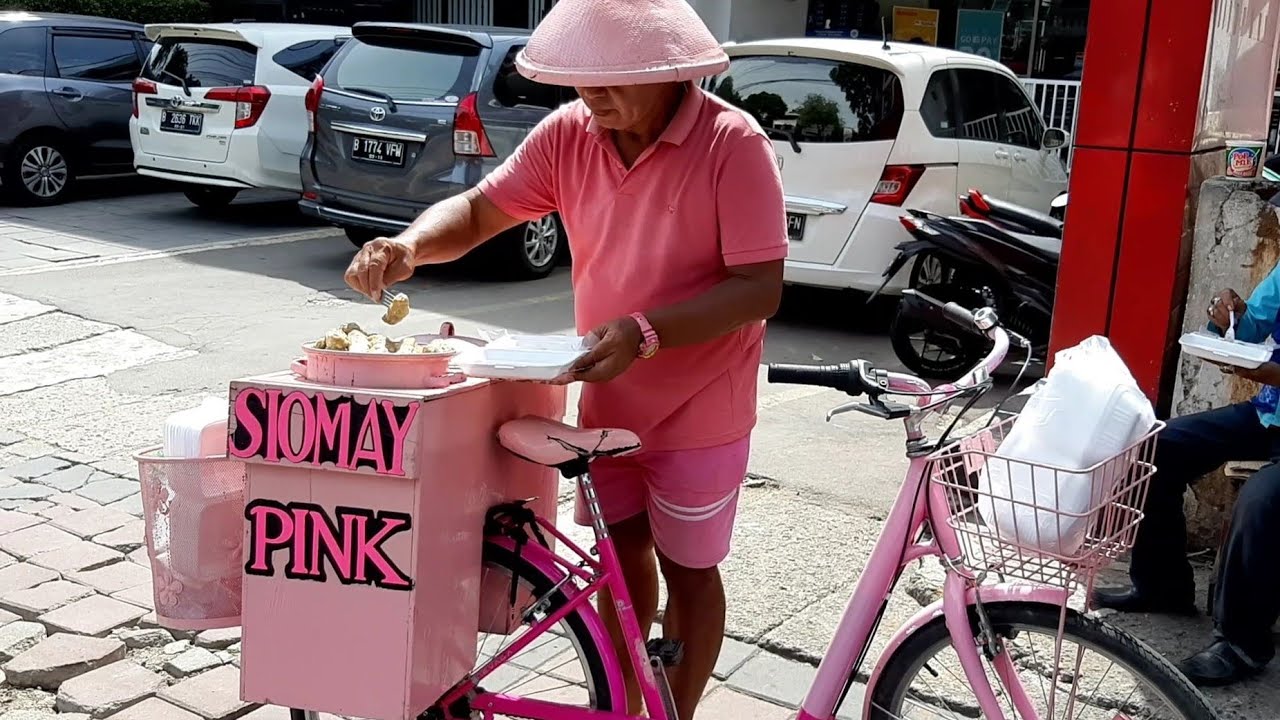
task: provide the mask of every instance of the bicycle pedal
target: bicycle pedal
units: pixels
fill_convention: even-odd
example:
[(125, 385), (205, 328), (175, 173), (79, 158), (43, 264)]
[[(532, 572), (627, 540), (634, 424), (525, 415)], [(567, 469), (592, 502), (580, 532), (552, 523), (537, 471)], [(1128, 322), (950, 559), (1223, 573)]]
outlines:
[(679, 664), (683, 658), (684, 645), (681, 641), (663, 638), (655, 638), (648, 641), (646, 646), (649, 656), (658, 659), (664, 667), (673, 667)]

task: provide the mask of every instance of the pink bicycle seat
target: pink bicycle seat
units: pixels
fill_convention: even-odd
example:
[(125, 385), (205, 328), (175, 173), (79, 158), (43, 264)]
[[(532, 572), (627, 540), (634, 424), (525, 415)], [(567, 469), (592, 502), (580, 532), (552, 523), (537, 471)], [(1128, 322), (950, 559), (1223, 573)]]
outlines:
[(559, 467), (575, 460), (622, 456), (638, 451), (641, 446), (639, 438), (630, 431), (618, 429), (581, 429), (543, 418), (527, 417), (506, 422), (499, 428), (499, 441), (507, 450), (532, 462), (551, 467)]

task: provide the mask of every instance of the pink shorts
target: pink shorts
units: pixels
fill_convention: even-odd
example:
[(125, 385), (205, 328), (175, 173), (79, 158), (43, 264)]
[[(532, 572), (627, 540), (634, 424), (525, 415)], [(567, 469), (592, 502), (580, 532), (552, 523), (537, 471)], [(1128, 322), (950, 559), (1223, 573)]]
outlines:
[[(599, 459), (592, 463), (591, 472), (605, 520), (614, 525), (646, 511), (656, 546), (665, 557), (683, 567), (705, 568), (717, 565), (728, 556), (740, 489), (746, 474), (750, 445), (750, 436), (717, 447), (661, 452), (642, 452), (633, 456)], [(590, 525), (588, 510), (579, 491), (574, 521), (581, 525)]]

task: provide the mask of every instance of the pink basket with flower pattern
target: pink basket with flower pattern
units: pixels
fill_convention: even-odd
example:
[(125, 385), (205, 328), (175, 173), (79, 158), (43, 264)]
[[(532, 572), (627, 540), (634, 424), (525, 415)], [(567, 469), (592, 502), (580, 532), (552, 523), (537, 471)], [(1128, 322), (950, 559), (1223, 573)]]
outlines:
[(200, 458), (164, 458), (156, 447), (135, 455), (139, 468), (147, 547), (152, 569), (155, 607), (159, 624), (179, 630), (201, 630), (240, 625), (243, 558), (245, 463), (224, 457)]

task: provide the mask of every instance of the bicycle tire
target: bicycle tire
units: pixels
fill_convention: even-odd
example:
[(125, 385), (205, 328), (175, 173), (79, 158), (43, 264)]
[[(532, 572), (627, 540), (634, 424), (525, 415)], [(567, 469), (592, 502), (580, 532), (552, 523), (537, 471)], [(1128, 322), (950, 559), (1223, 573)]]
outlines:
[[(562, 623), (572, 637), (568, 638), (584, 662), (584, 673), (591, 683), (593, 697), (590, 709), (601, 711), (611, 711), (618, 707), (625, 708), (625, 689), (611, 687), (604, 663), (604, 652), (614, 652), (609, 637), (598, 638), (590, 631), (592, 626), (603, 627), (603, 622), (597, 619), (598, 624), (588, 623), (584, 618), (597, 613), (591, 603), (587, 603), (565, 616)], [(546, 615), (568, 604), (568, 598), (561, 589), (557, 589), (555, 581), (524, 557), (517, 559), (514, 553), (507, 549), (491, 543), (484, 543), (482, 559), (484, 564), (494, 566), (516, 576), (528, 584), (536, 598), (547, 599)], [(484, 680), (478, 684), (484, 688)], [(605, 648), (599, 647), (603, 641)]]
[[(1169, 661), (1132, 635), (1102, 621), (1068, 609), (1064, 630), (1064, 638), (1083, 645), (1128, 668), (1134, 675), (1152, 685), (1185, 720), (1218, 720), (1218, 716), (1201, 693)], [(873, 720), (891, 720), (900, 715), (901, 705), (909, 684), (922, 664), (931, 659), (941, 646), (950, 645), (951, 639), (943, 616), (938, 616), (912, 633), (894, 652), (885, 665), (874, 687), (867, 690), (872, 709), (868, 716)], [(983, 605), (996, 633), (1019, 626), (1044, 630), (1056, 635), (1061, 612), (1059, 607), (1042, 603), (1002, 602)], [(969, 606), (970, 625), (977, 627), (978, 620), (975, 607)]]

